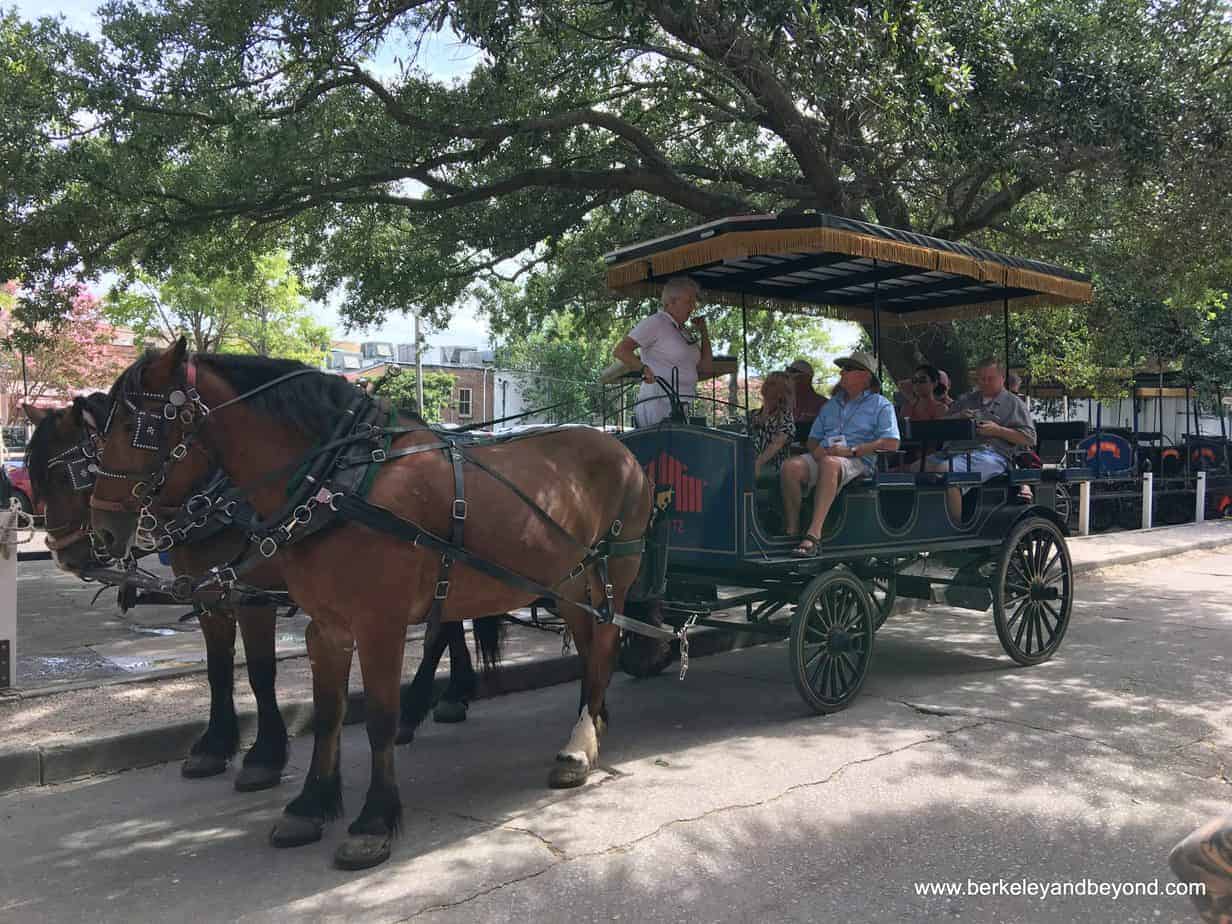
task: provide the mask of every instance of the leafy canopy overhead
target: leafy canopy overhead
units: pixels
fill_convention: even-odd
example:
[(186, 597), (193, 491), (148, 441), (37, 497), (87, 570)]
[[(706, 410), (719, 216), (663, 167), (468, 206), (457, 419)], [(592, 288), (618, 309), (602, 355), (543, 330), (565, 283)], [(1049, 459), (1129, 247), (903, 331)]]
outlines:
[[(362, 327), (412, 307), (439, 326), (471, 286), (486, 287), (496, 330), (538, 321), (557, 309), (592, 318), (605, 312), (599, 254), (614, 246), (719, 216), (790, 209), (826, 210), (1114, 273), (1141, 257), (1150, 297), (1228, 287), (1213, 269), (1226, 266), (1232, 183), (1225, 165), (1232, 118), (1232, 33), (1222, 0), (863, 0), (854, 4), (791, 0), (490, 0), (303, 3), (111, 0), (102, 10), (103, 38), (97, 42), (46, 21), (30, 26), (9, 14), (0, 27), (0, 115), (7, 127), (0, 156), (13, 181), (1, 195), (0, 276), (20, 277), (33, 290), (52, 292), (63, 274), (134, 266), (159, 276), (177, 266), (204, 235), (239, 254), (284, 245), (317, 294), (342, 287), (345, 319)], [(478, 50), (478, 64), (463, 81), (436, 80), (416, 58), (422, 38), (454, 35)], [(25, 306), (33, 313), (56, 311), (50, 300)], [(514, 276), (525, 290), (498, 287)]]

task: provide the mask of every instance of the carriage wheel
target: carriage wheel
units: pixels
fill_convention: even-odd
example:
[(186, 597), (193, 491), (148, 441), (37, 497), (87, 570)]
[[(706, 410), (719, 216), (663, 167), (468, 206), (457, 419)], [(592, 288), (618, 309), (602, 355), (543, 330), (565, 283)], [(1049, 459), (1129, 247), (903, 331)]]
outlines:
[(874, 606), (874, 629), (880, 629), (890, 614), (896, 601), (896, 589), (897, 575), (894, 570), (895, 560), (882, 560), (874, 558), (869, 560), (864, 564), (871, 570), (889, 565), (891, 571), (890, 575), (878, 574), (870, 576), (863, 582)]
[(1058, 517), (1064, 522), (1068, 524), (1072, 515), (1074, 510), (1074, 506), (1068, 486), (1063, 484), (1057, 484), (1054, 503), (1054, 510)]
[(846, 708), (858, 693), (864, 682), (871, 661), (875, 629), (875, 610), (864, 584), (847, 569), (834, 569), (814, 578), (803, 592), (792, 618), (789, 639), (789, 657), (793, 680), (802, 698), (818, 713), (827, 714)]
[(1006, 653), (1019, 664), (1034, 665), (1048, 660), (1058, 649), (1068, 627), (1073, 602), (1072, 563), (1063, 535), (1057, 526), (1045, 518), (1031, 517), (1015, 527), (1000, 552), (993, 591), (993, 606), (996, 631)]

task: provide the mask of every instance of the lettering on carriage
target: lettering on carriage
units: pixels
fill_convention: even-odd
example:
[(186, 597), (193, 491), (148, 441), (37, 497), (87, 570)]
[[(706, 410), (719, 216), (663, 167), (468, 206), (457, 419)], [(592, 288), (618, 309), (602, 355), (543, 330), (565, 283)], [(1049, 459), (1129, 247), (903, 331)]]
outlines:
[(646, 465), (647, 476), (656, 487), (657, 494), (660, 485), (669, 485), (674, 493), (674, 513), (703, 513), (703, 490), (705, 482), (701, 479), (687, 474), (688, 467), (665, 451), (661, 451), (657, 458)]

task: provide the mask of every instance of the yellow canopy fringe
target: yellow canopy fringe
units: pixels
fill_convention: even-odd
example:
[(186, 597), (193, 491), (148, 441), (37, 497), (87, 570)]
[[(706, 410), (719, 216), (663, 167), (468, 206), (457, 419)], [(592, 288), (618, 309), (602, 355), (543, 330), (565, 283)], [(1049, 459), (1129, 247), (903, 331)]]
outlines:
[[(721, 261), (739, 261), (750, 257), (813, 253), (834, 253), (914, 267), (926, 272), (940, 271), (1002, 286), (1027, 289), (1040, 294), (1010, 300), (1011, 310), (1091, 300), (1091, 283), (1006, 266), (959, 253), (938, 250), (838, 229), (812, 228), (733, 232), (690, 243), (610, 267), (607, 272), (607, 287), (628, 296), (659, 294), (661, 282), (676, 274)], [(732, 293), (704, 292), (706, 301), (793, 310), (863, 322), (871, 316), (871, 306), (836, 307)], [(1001, 301), (916, 312), (899, 316), (903, 323), (910, 325), (985, 315), (1002, 307)]]

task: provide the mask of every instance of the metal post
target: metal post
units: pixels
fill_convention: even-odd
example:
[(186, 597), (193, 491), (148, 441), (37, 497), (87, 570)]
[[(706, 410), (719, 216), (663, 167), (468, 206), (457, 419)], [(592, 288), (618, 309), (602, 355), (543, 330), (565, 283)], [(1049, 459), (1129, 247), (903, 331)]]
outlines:
[(425, 416), (423, 384), (422, 345), (421, 337), (420, 316), (416, 312), (415, 317), (415, 357), (416, 379), (416, 400), (420, 415)]
[(1085, 536), (1090, 534), (1091, 481), (1081, 481), (1079, 486), (1078, 529), (1080, 535)]
[(1003, 301), (1003, 325), (1004, 343), (1005, 373), (1008, 378), (1010, 373), (1010, 333), (1009, 310), (1009, 301), (1007, 295)]
[(1142, 514), (1141, 529), (1150, 529), (1152, 525), (1153, 479), (1153, 473), (1148, 472), (1143, 474), (1142, 491)]
[(744, 394), (746, 418), (746, 426), (749, 425), (751, 411), (749, 397), (749, 375), (748, 352), (747, 323), (747, 296), (742, 293), (741, 300), (742, 324), (743, 352), (744, 380)]
[(1199, 471), (1196, 477), (1194, 522), (1199, 523), (1203, 522), (1205, 518), (1205, 499), (1207, 475), (1206, 471)]
[[(873, 347), (874, 357), (877, 361), (877, 368), (878, 378), (884, 380), (881, 357), (881, 331), (879, 297), (879, 281), (875, 275), (873, 285)], [(874, 257), (873, 262), (874, 272), (878, 267), (878, 261)]]
[(16, 686), (17, 662), (17, 565), (16, 516), (11, 510), (0, 510), (0, 541), (4, 546), (3, 555), (0, 555), (0, 690), (10, 689)]

